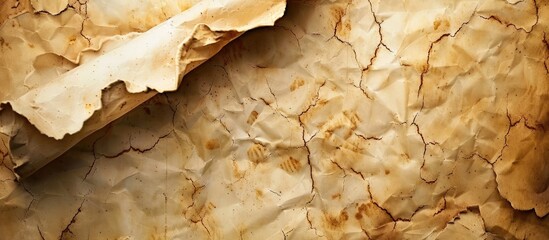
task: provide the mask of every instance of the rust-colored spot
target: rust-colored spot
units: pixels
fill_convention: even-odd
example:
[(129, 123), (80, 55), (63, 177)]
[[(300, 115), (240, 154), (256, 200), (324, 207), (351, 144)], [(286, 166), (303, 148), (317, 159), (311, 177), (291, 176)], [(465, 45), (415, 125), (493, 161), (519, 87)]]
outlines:
[(258, 116), (258, 112), (254, 110), (254, 111), (251, 112), (248, 118), (247, 123), (250, 125), (256, 121)]
[(436, 30), (441, 29), (439, 30), (444, 31), (448, 29), (449, 29), (450, 24), (448, 20), (446, 19), (436, 19), (433, 23), (433, 29)]
[(263, 191), (259, 189), (256, 189), (255, 192), (257, 199), (261, 199), (263, 196)]
[(280, 165), (281, 168), (287, 172), (292, 173), (294, 173), (300, 170), (301, 169), (301, 165), (300, 161), (290, 156), (287, 160), (283, 161)]
[(91, 103), (86, 103), (85, 106), (86, 110), (91, 111), (93, 107)]
[(342, 210), (339, 215), (333, 216), (329, 214), (325, 214), (325, 224), (326, 224), (328, 228), (333, 229), (340, 228), (348, 219), (348, 215), (346, 211), (344, 210)]
[(247, 153), (249, 160), (255, 163), (259, 163), (265, 161), (267, 153), (267, 151), (263, 145), (257, 143), (253, 145), (248, 149)]
[(211, 139), (207, 141), (205, 146), (206, 146), (207, 149), (211, 150), (219, 148), (220, 145), (219, 144), (215, 139)]
[(196, 207), (191, 208), (187, 213), (189, 216), (189, 220), (196, 223), (197, 222), (201, 221), (215, 209), (217, 207), (212, 202), (208, 202), (203, 205), (196, 205)]
[(333, 134), (337, 134), (347, 139), (352, 136), (354, 131), (357, 127), (360, 121), (360, 120), (356, 113), (348, 111), (343, 111), (343, 114), (339, 114), (328, 118), (330, 119), (322, 126), (323, 133), (326, 141), (332, 141), (331, 137)]
[(76, 41), (76, 37), (74, 36), (73, 36), (69, 38), (68, 41), (69, 45), (73, 45)]
[(345, 10), (344, 8), (340, 6), (337, 6), (331, 9), (331, 15), (334, 22), (334, 23), (338, 23), (345, 14)]
[(340, 199), (341, 198), (341, 194), (339, 193), (332, 195), (332, 199)]
[(390, 170), (389, 169), (385, 169), (385, 173), (386, 175), (390, 174)]
[(290, 91), (294, 91), (299, 88), (305, 84), (305, 81), (304, 80), (300, 78), (296, 78), (290, 86)]
[(342, 37), (347, 37), (349, 34), (351, 30), (351, 25), (350, 21), (346, 18), (342, 17), (340, 21), (337, 23), (336, 28), (336, 32), (337, 36)]
[(363, 218), (367, 218), (371, 220), (375, 227), (378, 227), (382, 225), (392, 221), (391, 217), (389, 216), (387, 212), (380, 208), (372, 202), (367, 202), (369, 203), (363, 203), (358, 206), (357, 213), (356, 212), (355, 217), (358, 221), (359, 220)]
[(235, 178), (241, 178), (245, 175), (239, 170), (238, 163), (237, 165), (236, 161), (231, 162), (233, 163), (233, 174)]

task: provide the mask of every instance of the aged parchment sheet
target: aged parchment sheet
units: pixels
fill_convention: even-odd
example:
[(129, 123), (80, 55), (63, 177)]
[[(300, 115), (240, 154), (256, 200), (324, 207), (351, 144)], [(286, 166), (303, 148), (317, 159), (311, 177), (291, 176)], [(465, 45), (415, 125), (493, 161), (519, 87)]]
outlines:
[[(0, 231), (14, 239), (549, 239), (549, 139), (546, 132), (549, 127), (549, 35), (549, 2), (540, 0), (508, 1), (501, 0), (461, 1), (294, 0), (288, 2), (283, 17), (273, 26), (248, 31), (231, 42), (212, 58), (183, 77), (179, 90), (156, 95), (118, 119), (85, 138), (54, 161), (27, 178), (18, 180), (11, 171), (9, 154), (4, 154), (4, 166), (0, 168)], [(56, 73), (64, 65), (42, 69)], [(119, 94), (128, 94), (122, 86)]]

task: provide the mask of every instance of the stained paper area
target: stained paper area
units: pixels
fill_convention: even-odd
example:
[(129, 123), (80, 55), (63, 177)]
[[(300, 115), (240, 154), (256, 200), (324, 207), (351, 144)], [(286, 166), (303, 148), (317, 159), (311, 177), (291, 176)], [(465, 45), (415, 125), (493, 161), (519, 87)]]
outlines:
[[(548, 110), (549, 78), (549, 45), (548, 40), (549, 2), (538, 0), (510, 1), (497, 0), (475, 1), (289, 1), (283, 17), (273, 26), (249, 31), (230, 43), (215, 56), (185, 76), (177, 92), (159, 94), (83, 140), (60, 157), (28, 178), (19, 181), (7, 166), (0, 168), (0, 231), (18, 239), (411, 239), (547, 239), (549, 235), (549, 165)], [(8, 153), (3, 162), (11, 161)]]

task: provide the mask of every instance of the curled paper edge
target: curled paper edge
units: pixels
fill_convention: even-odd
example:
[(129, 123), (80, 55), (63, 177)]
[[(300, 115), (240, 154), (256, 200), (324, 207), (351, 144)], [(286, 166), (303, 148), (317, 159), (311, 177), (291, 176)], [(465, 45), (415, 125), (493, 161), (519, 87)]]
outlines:
[[(6, 102), (11, 107), (4, 107), (0, 112), (0, 123), (5, 126), (0, 128), (1, 151), (4, 156), (9, 155), (11, 159), (7, 164), (19, 178), (27, 177), (62, 154), (88, 135), (102, 128), (160, 92), (176, 90), (183, 76), (216, 54), (224, 46), (244, 32), (253, 28), (271, 25), (284, 14), (286, 4), (285, 0), (272, 0), (259, 3), (253, 1), (231, 0), (222, 4), (217, 1), (204, 1), (190, 9), (166, 21), (120, 47), (66, 73), (38, 88), (31, 90), (16, 100)], [(142, 47), (143, 51), (139, 51), (137, 47)]]

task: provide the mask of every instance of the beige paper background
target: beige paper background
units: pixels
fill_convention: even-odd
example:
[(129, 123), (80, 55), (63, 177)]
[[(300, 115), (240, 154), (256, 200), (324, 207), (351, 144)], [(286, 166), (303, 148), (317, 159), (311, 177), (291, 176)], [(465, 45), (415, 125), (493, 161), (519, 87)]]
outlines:
[(1, 189), (2, 219), (0, 230), (16, 238), (43, 239), (266, 239), (546, 239), (549, 234), (548, 209), (547, 126), (548, 67), (549, 44), (546, 37), (549, 8), (547, 1), (414, 1), (291, 1), (282, 19), (273, 27), (250, 31), (231, 43), (212, 59), (186, 76), (177, 92), (158, 95), (88, 138), (28, 179), (18, 182), (7, 168), (3, 168)]

